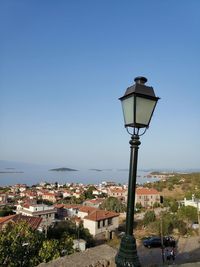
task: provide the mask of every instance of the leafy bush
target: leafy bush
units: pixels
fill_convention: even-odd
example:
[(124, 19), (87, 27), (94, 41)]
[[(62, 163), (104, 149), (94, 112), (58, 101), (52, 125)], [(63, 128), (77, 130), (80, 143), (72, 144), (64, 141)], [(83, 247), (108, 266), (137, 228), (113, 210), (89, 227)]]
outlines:
[(178, 211), (178, 216), (184, 220), (185, 220), (191, 223), (195, 221), (197, 221), (198, 217), (197, 219), (197, 208), (190, 206), (185, 206), (181, 207)]
[(113, 197), (108, 197), (108, 198), (104, 200), (104, 201), (100, 206), (101, 209), (105, 209), (109, 211), (120, 212), (124, 212), (126, 210), (126, 206), (117, 198)]
[(144, 216), (144, 217), (143, 221), (144, 225), (148, 225), (150, 223), (155, 221), (156, 219), (155, 212), (153, 211), (147, 211)]

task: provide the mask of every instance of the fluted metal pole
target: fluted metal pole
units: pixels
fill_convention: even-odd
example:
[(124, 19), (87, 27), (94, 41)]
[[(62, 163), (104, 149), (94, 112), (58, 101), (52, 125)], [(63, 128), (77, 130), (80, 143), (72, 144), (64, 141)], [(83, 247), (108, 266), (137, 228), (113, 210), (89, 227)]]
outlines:
[(135, 197), (136, 185), (137, 169), (138, 153), (139, 145), (141, 144), (139, 140), (139, 136), (134, 134), (131, 138), (130, 142), (130, 160), (129, 173), (128, 194), (127, 205), (126, 222), (126, 226), (125, 235), (122, 237), (120, 247), (115, 259), (115, 260), (117, 267), (141, 267), (137, 253), (136, 245), (136, 241), (134, 236), (133, 233), (134, 217)]

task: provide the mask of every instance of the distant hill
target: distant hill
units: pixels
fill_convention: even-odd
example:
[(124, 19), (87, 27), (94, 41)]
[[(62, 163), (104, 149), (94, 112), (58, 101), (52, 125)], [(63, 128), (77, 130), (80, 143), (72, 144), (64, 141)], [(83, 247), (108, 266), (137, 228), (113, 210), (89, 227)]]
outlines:
[(68, 168), (62, 167), (64, 168), (59, 168), (51, 169), (48, 171), (79, 171), (75, 169)]
[(95, 171), (100, 172), (104, 170), (100, 169), (97, 169), (93, 168), (88, 170), (93, 171)]

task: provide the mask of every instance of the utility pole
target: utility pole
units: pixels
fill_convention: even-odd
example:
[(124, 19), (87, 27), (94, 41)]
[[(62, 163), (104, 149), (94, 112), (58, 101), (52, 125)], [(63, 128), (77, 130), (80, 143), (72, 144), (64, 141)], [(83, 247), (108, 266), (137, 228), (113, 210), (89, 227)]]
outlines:
[[(163, 265), (165, 260), (164, 255), (164, 249), (163, 234), (163, 215), (161, 211), (160, 215), (161, 213), (160, 221), (160, 225), (161, 239), (161, 245), (162, 253), (162, 257)], [(163, 196), (160, 196), (160, 205), (161, 203), (163, 208)]]
[(198, 198), (196, 204), (197, 202), (197, 211), (198, 225), (198, 229), (199, 239), (200, 237), (200, 221), (199, 208), (199, 200)]
[(163, 221), (162, 212), (161, 215), (161, 223), (160, 227), (161, 233), (161, 244), (162, 254), (162, 258), (163, 264), (165, 260), (164, 259), (164, 250), (163, 235)]

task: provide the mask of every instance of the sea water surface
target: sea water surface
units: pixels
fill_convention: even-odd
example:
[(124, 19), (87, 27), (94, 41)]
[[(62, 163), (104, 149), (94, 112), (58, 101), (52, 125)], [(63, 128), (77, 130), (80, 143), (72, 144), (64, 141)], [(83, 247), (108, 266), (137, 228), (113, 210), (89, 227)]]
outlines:
[[(129, 170), (108, 169), (110, 170), (96, 170), (82, 169), (75, 171), (51, 171), (46, 167), (41, 166), (37, 166), (23, 167), (19, 168), (0, 168), (0, 186), (4, 186), (16, 184), (20, 183), (23, 184), (32, 185), (37, 184), (41, 182), (57, 182), (60, 184), (71, 183), (94, 184), (98, 184), (104, 181), (110, 181), (119, 183), (124, 184), (128, 183)], [(145, 183), (149, 181), (152, 182), (158, 180), (158, 178), (150, 178), (146, 176), (149, 175), (149, 171), (138, 170), (137, 175), (137, 183), (141, 184)]]

